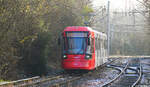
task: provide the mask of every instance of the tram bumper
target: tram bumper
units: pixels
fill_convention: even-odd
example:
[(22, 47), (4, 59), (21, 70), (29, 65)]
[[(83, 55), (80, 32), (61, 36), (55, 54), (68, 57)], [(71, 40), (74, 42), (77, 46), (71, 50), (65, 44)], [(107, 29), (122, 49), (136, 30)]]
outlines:
[(65, 69), (82, 69), (91, 70), (91, 68), (90, 64), (91, 66), (90, 62), (76, 62), (64, 61), (66, 62), (62, 62), (62, 67)]

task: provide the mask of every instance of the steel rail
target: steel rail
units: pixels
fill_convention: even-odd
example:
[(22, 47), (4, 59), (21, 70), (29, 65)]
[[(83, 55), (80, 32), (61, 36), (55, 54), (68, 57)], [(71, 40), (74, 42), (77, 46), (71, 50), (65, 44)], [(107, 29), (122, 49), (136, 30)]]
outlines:
[[(95, 73), (93, 72), (89, 72), (86, 74), (81, 75), (83, 76), (73, 77), (64, 81), (62, 81), (48, 87), (60, 87), (64, 85), (66, 86), (64, 87), (70, 87), (72, 82), (77, 80), (81, 78), (81, 77), (85, 77), (85, 76)], [(108, 64), (113, 62), (117, 60), (118, 59), (113, 59), (115, 60), (109, 61), (101, 65), (102, 66), (104, 67), (105, 66)], [(97, 71), (96, 69), (95, 72)]]
[(63, 77), (63, 75), (59, 75), (61, 76), (49, 77), (45, 78), (41, 78), (41, 80), (28, 84), (22, 85), (27, 87), (30, 86), (34, 86), (39, 85), (43, 83), (52, 81), (53, 80), (57, 80)]
[[(115, 68), (118, 70), (116, 67), (126, 68), (124, 66), (112, 65), (111, 65), (107, 67)], [(137, 71), (137, 69), (135, 69), (128, 67), (128, 69), (133, 71)], [(113, 67), (113, 66), (114, 66), (115, 67)]]
[(5, 82), (7, 83), (0, 84), (0, 87), (25, 87), (38, 85), (43, 83), (46, 82), (59, 79), (59, 78), (63, 77), (61, 74), (60, 76), (50, 77), (42, 78), (38, 76), (30, 78), (20, 80), (9, 82)]
[(131, 87), (135, 87), (141, 79), (142, 77), (142, 66), (140, 62), (139, 76), (139, 78), (137, 80)]
[[(42, 78), (39, 76), (34, 77), (20, 80), (9, 82), (5, 82), (7, 83), (0, 84), (0, 87), (24, 87), (35, 86), (43, 84), (41, 83), (49, 82), (55, 80), (57, 80), (63, 77), (63, 75), (58, 75), (60, 76), (50, 77), (46, 77)], [(88, 72), (90, 73), (84, 74), (83, 75), (79, 77), (78, 75), (78, 77), (74, 77), (70, 79), (63, 81), (59, 82), (55, 82), (57, 83), (52, 86), (53, 87), (53, 86), (56, 87), (59, 85), (68, 84), (76, 80), (82, 78), (80, 77), (84, 77), (90, 74), (92, 74), (92, 72)], [(102, 65), (100, 66), (103, 66), (104, 68), (104, 66), (117, 60), (118, 59), (114, 59), (111, 61), (109, 61), (105, 63)]]
[(35, 77), (29, 78), (15, 81), (9, 82), (4, 83), (0, 84), (0, 87), (13, 87), (23, 84), (27, 84), (32, 83), (36, 81), (41, 77), (37, 76)]
[(108, 82), (101, 86), (103, 87), (107, 86), (114, 82), (115, 81), (124, 73), (127, 68), (129, 64), (129, 61), (128, 61), (125, 67), (120, 73), (117, 77)]
[(109, 56), (109, 58), (150, 58), (150, 56), (144, 56), (146, 55), (140, 56), (128, 56), (116, 55), (112, 55), (114, 56)]
[[(142, 66), (140, 61), (140, 67), (136, 69), (139, 69), (135, 71), (137, 71), (138, 76), (136, 81), (132, 83), (134, 84), (131, 84), (131, 87), (134, 87), (138, 84), (142, 77)], [(107, 83), (106, 82), (103, 86), (102, 84), (102, 87), (106, 87), (112, 83), (118, 79), (116, 78), (119, 78), (126, 69), (130, 69), (134, 71), (136, 70), (129, 68), (131, 67), (128, 67), (129, 63), (128, 61), (128, 63), (124, 69), (123, 71), (122, 69), (122, 73), (121, 73), (115, 78)]]

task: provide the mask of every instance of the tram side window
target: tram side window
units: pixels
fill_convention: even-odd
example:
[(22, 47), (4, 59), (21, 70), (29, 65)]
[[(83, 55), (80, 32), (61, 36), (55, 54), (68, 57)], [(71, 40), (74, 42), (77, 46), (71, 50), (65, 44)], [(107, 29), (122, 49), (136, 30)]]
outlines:
[(107, 40), (104, 40), (104, 48), (107, 49)]
[(100, 38), (98, 38), (98, 50), (100, 50)]
[(96, 48), (95, 46), (96, 51), (97, 50), (99, 49), (99, 41), (97, 37), (95, 39), (96, 42), (95, 43)]
[(104, 50), (104, 46), (105, 42), (104, 44), (104, 38), (102, 41), (102, 47)]
[(97, 51), (98, 49), (98, 37), (97, 39)]
[(99, 48), (101, 51), (101, 39), (99, 39)]
[(101, 37), (99, 40), (99, 49), (101, 48), (101, 44), (100, 46), (101, 42)]
[(97, 49), (97, 40), (95, 36), (95, 52)]
[(91, 38), (91, 50), (90, 48), (91, 53), (94, 53), (94, 38)]
[(95, 37), (95, 51), (97, 51), (97, 37)]

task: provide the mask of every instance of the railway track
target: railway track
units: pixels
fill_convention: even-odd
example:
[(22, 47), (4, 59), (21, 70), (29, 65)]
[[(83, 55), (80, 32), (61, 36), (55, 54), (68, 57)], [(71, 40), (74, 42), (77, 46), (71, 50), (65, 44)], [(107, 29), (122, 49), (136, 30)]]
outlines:
[[(23, 85), (23, 86), (24, 87), (38, 87), (36, 86), (40, 87), (44, 87), (47, 86), (48, 84), (52, 84), (54, 82), (60, 81), (64, 79), (60, 79), (64, 77), (63, 75), (57, 75), (59, 76), (50, 77), (38, 78), (40, 79), (35, 82), (28, 84)], [(22, 87), (22, 86), (18, 86), (21, 87)], [(45, 85), (46, 86), (44, 86), (44, 85)]]
[(141, 59), (142, 71), (142, 78), (140, 82), (137, 86), (138, 87), (149, 87), (150, 85), (150, 56), (149, 58), (145, 58)]
[(76, 80), (80, 79), (80, 78), (90, 74), (92, 73), (90, 72), (87, 73), (82, 75), (78, 74), (73, 74), (75, 75), (71, 74), (66, 74), (65, 72), (65, 75), (60, 75), (52, 77), (40, 77), (38, 76), (30, 78), (20, 80), (16, 81), (8, 82), (1, 84), (0, 83), (0, 87), (70, 87), (71, 83)]
[[(60, 75), (52, 77), (35, 77), (27, 79), (20, 80), (6, 83), (4, 84), (0, 84), (0, 87), (69, 87), (73, 85), (74, 83), (75, 82), (82, 78), (87, 77), (85, 76), (90, 76), (91, 74), (91, 77), (93, 73), (97, 72), (97, 70), (94, 70), (96, 71), (85, 73), (87, 74), (84, 74), (80, 75), (82, 74), (76, 75), (78, 74), (73, 75), (69, 75), (65, 73), (64, 75)], [(125, 77), (124, 73), (127, 69), (128, 68), (132, 70), (132, 68), (128, 66), (131, 64), (127, 64), (122, 71), (118, 77), (110, 82), (110, 83), (104, 85), (103, 87), (109, 87), (107, 86), (114, 87), (120, 87), (115, 83), (116, 84), (112, 84), (114, 81), (121, 77), (122, 80), (123, 76)], [(108, 64), (112, 63), (116, 60), (119, 60), (117, 59), (113, 59), (101, 66), (102, 67), (103, 67)], [(133, 70), (138, 72), (137, 74), (139, 77), (141, 69), (141, 67), (138, 71), (134, 69)], [(134, 82), (135, 86), (137, 84), (139, 80), (136, 80), (135, 84)], [(141, 78), (137, 78), (135, 79), (139, 79)], [(122, 87), (124, 86), (119, 86)], [(116, 86), (113, 86), (114, 85)]]
[(85, 74), (81, 74), (83, 75), (79, 74), (80, 75), (77, 74), (70, 76), (72, 77), (68, 79), (61, 82), (55, 83), (54, 84), (54, 85), (48, 87), (72, 87), (75, 81), (79, 81), (78, 80), (87, 76), (91, 76), (92, 74), (97, 72), (98, 70), (99, 72), (100, 67), (103, 67), (107, 65), (108, 64), (112, 63), (117, 60), (119, 59), (113, 59), (109, 61), (102, 65), (97, 69), (93, 71), (89, 72)]
[(43, 77), (43, 78), (38, 76), (30, 78), (20, 80), (9, 82), (5, 82), (7, 83), (0, 84), (0, 87), (34, 87), (42, 83), (47, 83), (45, 82), (56, 80), (63, 77), (62, 75), (58, 75), (60, 76), (52, 77)]
[(52, 87), (72, 87), (74, 83), (75, 84), (77, 84), (73, 82), (77, 81), (78, 81), (78, 80), (87, 76), (92, 76), (93, 73), (97, 73), (99, 70), (100, 68), (101, 70), (101, 67), (104, 67), (108, 64), (110, 64), (116, 61), (117, 60), (119, 59), (113, 59), (109, 61), (102, 65), (101, 66), (95, 70), (91, 72), (89, 72), (85, 74), (77, 76), (76, 77), (76, 73), (74, 78), (73, 76), (72, 78), (65, 81), (61, 82), (57, 84), (57, 82), (55, 85), (49, 86)]
[(113, 79), (107, 83), (106, 83), (101, 87), (135, 87), (138, 83), (140, 80), (142, 76), (142, 67), (140, 61), (140, 59), (130, 59), (132, 60), (128, 60), (128, 62), (124, 68), (117, 77)]
[[(81, 78), (91, 74), (95, 72), (96, 72), (96, 70), (93, 72), (89, 72), (84, 74), (80, 74), (80, 72), (77, 76), (77, 74), (73, 75), (67, 74), (65, 72), (64, 76), (62, 73), (62, 75), (58, 75), (53, 77), (40, 77), (38, 76), (30, 78), (20, 80), (9, 82), (5, 82), (7, 83), (0, 84), (0, 87), (69, 87), (71, 86), (73, 81), (76, 81)], [(114, 61), (118, 59), (113, 59), (111, 60), (100, 67), (104, 67), (106, 64), (114, 62)]]

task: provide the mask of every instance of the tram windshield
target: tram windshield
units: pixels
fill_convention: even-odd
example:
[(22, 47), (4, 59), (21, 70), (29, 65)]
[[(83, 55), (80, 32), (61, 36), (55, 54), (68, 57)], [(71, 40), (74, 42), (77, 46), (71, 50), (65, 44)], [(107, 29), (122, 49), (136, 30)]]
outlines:
[(64, 53), (71, 54), (84, 54), (86, 50), (88, 37), (88, 33), (86, 32), (87, 33), (83, 32), (85, 33), (81, 32), (83, 33), (79, 32), (70, 32), (66, 33), (67, 38), (66, 36), (64, 39), (65, 39), (64, 42)]

